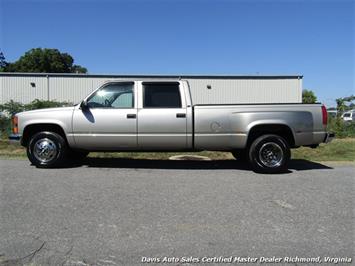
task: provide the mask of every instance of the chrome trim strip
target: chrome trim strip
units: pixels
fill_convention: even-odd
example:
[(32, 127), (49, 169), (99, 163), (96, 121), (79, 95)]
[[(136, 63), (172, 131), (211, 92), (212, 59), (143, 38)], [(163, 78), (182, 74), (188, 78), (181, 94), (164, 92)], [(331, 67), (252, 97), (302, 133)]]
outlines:
[(68, 137), (74, 136), (75, 137), (80, 137), (84, 136), (85, 137), (95, 137), (99, 136), (104, 137), (113, 137), (118, 136), (116, 137), (123, 136), (134, 136), (138, 135), (134, 133), (121, 134), (103, 133), (74, 133), (76, 134), (70, 133), (72, 134), (67, 134)]
[(196, 137), (201, 136), (247, 136), (247, 134), (245, 133), (196, 133), (195, 135)]
[(161, 137), (168, 136), (191, 136), (191, 134), (187, 134), (185, 133), (181, 134), (171, 133), (165, 133), (163, 134), (159, 133), (155, 133), (143, 134), (145, 133), (138, 134), (126, 133), (121, 134), (109, 133), (77, 133), (73, 134), (71, 133), (66, 135), (69, 137), (73, 136), (76, 137), (83, 136), (96, 137), (98, 136), (103, 137), (109, 137), (132, 136), (137, 136), (141, 137), (150, 136), (158, 136), (156, 137), (163, 136)]

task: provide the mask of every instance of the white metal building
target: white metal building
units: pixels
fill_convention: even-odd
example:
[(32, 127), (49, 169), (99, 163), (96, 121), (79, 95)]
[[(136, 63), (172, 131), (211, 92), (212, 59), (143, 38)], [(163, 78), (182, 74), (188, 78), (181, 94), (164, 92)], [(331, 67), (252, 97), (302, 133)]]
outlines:
[(87, 95), (105, 82), (111, 80), (162, 80), (188, 80), (191, 89), (192, 99), (194, 104), (211, 103), (209, 104), (258, 103), (302, 103), (302, 76), (298, 75), (270, 76), (255, 75), (255, 76), (225, 76), (173, 75), (100, 75), (78, 74), (26, 73), (0, 73), (0, 103), (4, 103), (12, 100), (23, 103), (28, 103), (36, 99), (62, 101), (77, 103)]

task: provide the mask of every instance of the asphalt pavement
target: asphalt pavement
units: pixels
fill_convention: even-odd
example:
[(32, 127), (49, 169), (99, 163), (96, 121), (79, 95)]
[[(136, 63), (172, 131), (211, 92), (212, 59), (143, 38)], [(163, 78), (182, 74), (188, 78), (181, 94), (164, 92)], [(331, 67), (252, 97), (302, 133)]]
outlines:
[[(354, 203), (355, 167), (343, 165), (333, 167), (301, 160), (291, 162), (290, 171), (284, 174), (266, 175), (254, 173), (242, 164), (234, 161), (208, 161), (202, 162), (130, 160), (124, 159), (87, 159), (83, 165), (73, 165), (63, 169), (36, 169), (26, 160), (0, 160), (0, 265), (137, 265), (154, 261), (161, 266), (164, 259), (170, 261), (169, 265), (225, 265), (231, 257), (238, 264), (256, 259), (256, 263), (260, 263), (261, 257), (270, 258), (271, 266), (279, 256), (282, 261), (277, 265), (286, 264), (285, 258), (318, 258), (324, 263), (325, 258), (350, 258), (354, 253)], [(287, 265), (309, 265), (295, 260)]]

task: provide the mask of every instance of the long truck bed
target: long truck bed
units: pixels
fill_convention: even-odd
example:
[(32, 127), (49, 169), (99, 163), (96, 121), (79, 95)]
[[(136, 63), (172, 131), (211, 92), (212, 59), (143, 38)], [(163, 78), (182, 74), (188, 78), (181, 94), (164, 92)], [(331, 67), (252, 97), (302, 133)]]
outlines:
[(326, 136), (326, 127), (322, 122), (322, 104), (231, 104), (229, 105), (196, 105), (193, 107), (194, 121), (193, 133), (194, 139), (194, 148), (199, 149), (232, 150), (245, 148), (247, 144), (248, 136), (252, 134), (252, 130), (266, 130), (275, 131), (275, 129), (281, 131), (289, 130), (292, 135), (294, 147), (301, 146), (314, 145), (323, 142)]

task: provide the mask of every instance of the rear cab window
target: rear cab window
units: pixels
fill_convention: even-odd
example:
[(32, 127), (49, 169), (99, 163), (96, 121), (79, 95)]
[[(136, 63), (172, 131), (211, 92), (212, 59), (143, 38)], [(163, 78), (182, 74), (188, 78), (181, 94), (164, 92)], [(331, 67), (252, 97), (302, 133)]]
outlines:
[(180, 90), (178, 82), (142, 82), (143, 90), (143, 108), (181, 108), (182, 104)]

